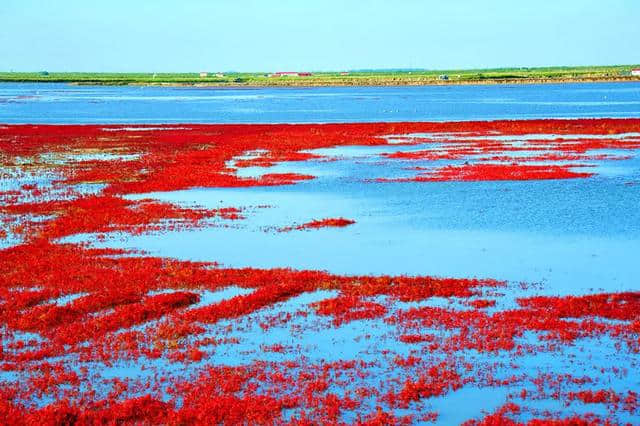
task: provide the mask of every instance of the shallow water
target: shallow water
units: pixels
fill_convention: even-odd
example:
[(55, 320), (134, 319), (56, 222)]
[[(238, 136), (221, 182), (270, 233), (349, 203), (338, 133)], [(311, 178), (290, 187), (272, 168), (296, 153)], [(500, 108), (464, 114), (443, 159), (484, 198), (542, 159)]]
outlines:
[[(640, 160), (632, 159), (615, 163), (623, 171), (620, 176), (598, 176), (588, 179), (513, 182), (395, 182), (375, 184), (364, 181), (387, 167), (350, 160), (289, 164), (281, 170), (315, 174), (319, 179), (291, 186), (267, 188), (195, 189), (166, 193), (142, 194), (133, 198), (154, 198), (186, 205), (198, 205), (210, 208), (244, 207), (247, 219), (224, 227), (208, 227), (163, 234), (130, 236), (116, 235), (99, 245), (143, 249), (153, 254), (189, 260), (216, 261), (231, 267), (291, 267), (301, 269), (320, 269), (341, 274), (397, 274), (495, 278), (512, 281), (544, 282), (548, 294), (582, 294), (596, 290), (607, 291), (633, 290), (637, 286), (635, 258), (640, 249), (640, 211), (636, 208), (640, 195), (640, 185), (627, 183), (640, 180)], [(327, 217), (343, 217), (356, 220), (356, 224), (343, 229), (324, 229), (309, 231), (275, 232), (275, 229)]]
[(276, 123), (414, 121), (439, 121), (550, 118), (617, 117), (640, 117), (640, 82), (621, 83), (595, 83), (439, 86), (293, 88), (218, 88), (115, 86), (76, 86), (59, 83), (0, 83), (0, 123)]

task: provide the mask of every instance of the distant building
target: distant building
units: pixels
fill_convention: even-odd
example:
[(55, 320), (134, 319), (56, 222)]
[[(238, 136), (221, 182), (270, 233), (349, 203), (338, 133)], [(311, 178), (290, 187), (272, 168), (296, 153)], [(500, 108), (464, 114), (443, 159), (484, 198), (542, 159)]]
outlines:
[(349, 75), (349, 72), (341, 72), (340, 75), (345, 76), (345, 75)]
[(204, 78), (208, 77), (208, 72), (200, 72), (199, 74), (200, 78)]
[(313, 74), (309, 72), (294, 72), (288, 71), (286, 72), (281, 71), (268, 75), (271, 77), (275, 77), (294, 76), (296, 77), (301, 76), (312, 76)]
[(441, 74), (443, 75), (439, 75), (438, 79), (444, 81), (449, 80), (449, 76), (445, 74)]
[(215, 74), (215, 76), (219, 78), (220, 78), (224, 77), (224, 73), (219, 73), (221, 72)]
[(634, 76), (640, 76), (640, 68), (636, 68), (631, 70), (631, 75)]

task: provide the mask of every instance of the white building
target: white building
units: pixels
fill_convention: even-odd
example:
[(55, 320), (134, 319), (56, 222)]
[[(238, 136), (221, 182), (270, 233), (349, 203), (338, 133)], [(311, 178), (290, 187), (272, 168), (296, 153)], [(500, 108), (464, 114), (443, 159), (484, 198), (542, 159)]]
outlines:
[(640, 76), (640, 68), (635, 68), (637, 69), (632, 69), (631, 71), (631, 75), (634, 76)]

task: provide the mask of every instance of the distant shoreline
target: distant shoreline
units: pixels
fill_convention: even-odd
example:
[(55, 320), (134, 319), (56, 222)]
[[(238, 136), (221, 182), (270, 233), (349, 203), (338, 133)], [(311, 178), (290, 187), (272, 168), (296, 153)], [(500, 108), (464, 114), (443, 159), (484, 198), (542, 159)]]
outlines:
[(240, 73), (236, 72), (222, 73), (218, 72), (184, 73), (89, 73), (9, 72), (0, 72), (0, 82), (33, 83), (66, 83), (78, 85), (99, 85), (112, 86), (125, 85), (140, 86), (252, 88), (257, 87), (337, 87), (360, 86), (428, 86), (475, 85), (550, 84), (605, 82), (640, 82), (640, 65), (617, 65), (611, 66), (576, 67), (514, 68), (480, 69), (476, 70), (443, 70), (439, 71), (419, 70), (383, 70), (328, 72), (316, 72)]
[[(413, 86), (449, 86), (494, 85), (556, 84), (573, 83), (624, 82), (640, 82), (640, 77), (629, 77), (625, 78), (598, 78), (582, 79), (578, 78), (568, 79), (516, 79), (512, 80), (502, 79), (480, 80), (451, 81), (432, 81), (422, 82), (402, 81), (398, 82), (394, 81), (386, 81), (364, 82), (360, 81), (341, 83), (318, 83), (301, 81), (275, 84), (253, 84), (231, 83), (157, 83), (153, 82), (145, 83), (140, 83), (136, 82), (123, 84), (129, 86), (168, 87), (184, 87), (205, 88), (209, 87), (224, 88), (262, 88), (266, 87), (279, 88), (288, 88), (341, 87), (390, 87)], [(114, 86), (114, 84), (100, 82), (96, 83), (84, 82), (67, 82), (73, 85), (97, 85)]]
[(311, 88), (328, 87), (378, 87), (427, 86), (468, 86), (479, 85), (483, 86), (498, 85), (556, 84), (587, 83), (612, 82), (622, 83), (629, 82), (640, 82), (640, 77), (620, 77), (543, 79), (537, 78), (511, 79), (456, 80), (442, 81), (415, 81), (404, 79), (399, 81), (382, 79), (373, 81), (356, 80), (347, 82), (321, 82), (300, 80), (300, 81), (275, 82), (271, 83), (201, 82), (137, 82), (70, 80), (49, 80), (45, 81), (35, 80), (6, 80), (0, 79), (0, 83), (64, 83), (77, 86), (127, 86), (150, 87), (181, 87), (204, 88)]

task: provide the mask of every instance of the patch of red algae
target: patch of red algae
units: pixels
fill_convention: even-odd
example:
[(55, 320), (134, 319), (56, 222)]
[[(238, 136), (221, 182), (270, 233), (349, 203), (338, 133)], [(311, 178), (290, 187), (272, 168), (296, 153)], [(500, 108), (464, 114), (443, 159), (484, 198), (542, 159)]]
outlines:
[(584, 165), (532, 165), (515, 163), (505, 164), (475, 163), (470, 163), (458, 166), (449, 165), (427, 173), (423, 173), (411, 178), (385, 179), (378, 179), (379, 182), (390, 181), (410, 181), (421, 182), (444, 181), (489, 181), (512, 180), (537, 180), (583, 178), (589, 177), (594, 175), (594, 173), (586, 172), (578, 172), (572, 171), (573, 168), (580, 167)]
[(298, 229), (314, 229), (326, 227), (345, 227), (356, 222), (353, 220), (342, 218), (328, 218), (326, 219), (318, 220), (314, 220), (310, 222), (301, 225), (296, 228)]
[(496, 301), (494, 300), (479, 299), (468, 302), (468, 305), (477, 309), (480, 309), (492, 307), (496, 305)]
[(356, 223), (356, 221), (340, 217), (338, 218), (329, 218), (314, 220), (304, 223), (300, 225), (278, 228), (277, 231), (280, 232), (287, 232), (295, 230), (304, 230), (325, 228), (338, 227), (345, 227)]
[(464, 382), (460, 376), (455, 370), (455, 366), (449, 365), (445, 361), (430, 368), (415, 380), (411, 379), (407, 379), (401, 389), (396, 392), (391, 391), (383, 398), (391, 407), (408, 408), (410, 403), (426, 398), (441, 396), (451, 391), (455, 391), (463, 386)]
[(610, 319), (630, 321), (636, 319), (640, 310), (640, 293), (636, 292), (623, 292), (612, 294), (598, 294), (582, 296), (550, 297), (540, 296), (523, 299), (519, 299), (518, 303), (522, 306), (530, 309), (543, 310), (556, 317), (563, 318), (596, 317), (600, 317)]
[(320, 315), (330, 315), (334, 317), (333, 323), (337, 326), (354, 320), (371, 319), (382, 317), (387, 313), (386, 307), (381, 304), (369, 301), (362, 300), (362, 298), (357, 296), (350, 295), (325, 300), (316, 303), (312, 305)]
[(285, 154), (281, 153), (275, 155), (271, 152), (267, 152), (253, 158), (237, 160), (234, 161), (234, 166), (239, 168), (250, 167), (270, 167), (281, 162), (304, 161), (315, 159), (321, 159), (321, 156), (309, 153), (299, 152)]
[[(242, 212), (236, 208), (208, 209), (124, 198), (128, 194), (202, 187), (234, 187), (294, 184), (314, 177), (292, 173), (246, 178), (235, 175), (236, 167), (269, 166), (276, 162), (318, 159), (304, 150), (345, 145), (386, 145), (385, 135), (470, 132), (478, 140), (452, 140), (444, 150), (413, 155), (431, 159), (460, 159), (470, 155), (495, 155), (520, 149), (490, 137), (497, 134), (615, 135), (638, 130), (640, 120), (549, 120), (446, 123), (387, 123), (324, 125), (202, 125), (149, 127), (136, 125), (134, 132), (119, 126), (0, 126), (1, 167), (53, 175), (55, 182), (50, 189), (31, 184), (1, 194), (0, 213), (19, 217), (44, 216), (40, 221), (21, 220), (24, 243), (0, 250), (0, 371), (19, 378), (0, 381), (0, 422), (16, 424), (88, 424), (105, 423), (146, 424), (407, 424), (438, 419), (428, 401), (468, 386), (512, 386), (528, 384), (526, 374), (503, 378), (493, 375), (501, 366), (473, 365), (464, 358), (468, 351), (510, 353), (514, 359), (529, 352), (552, 351), (586, 336), (615, 338), (617, 348), (636, 354), (640, 347), (639, 292), (519, 299), (517, 308), (501, 311), (494, 300), (480, 299), (484, 288), (507, 285), (494, 280), (392, 276), (341, 276), (319, 271), (298, 271), (287, 269), (221, 268), (216, 265), (141, 256), (119, 250), (54, 243), (58, 238), (79, 233), (145, 232), (203, 225), (212, 219), (239, 220)], [(301, 320), (309, 329), (292, 323), (294, 334), (313, 330), (314, 314), (332, 317), (329, 327), (376, 319), (394, 329), (392, 335), (412, 352), (403, 358), (388, 349), (380, 349), (371, 363), (359, 360), (315, 361), (295, 354), (299, 346), (274, 342), (260, 349), (285, 361), (254, 361), (249, 353), (240, 367), (216, 365), (216, 348), (244, 343), (231, 332), (282, 302), (318, 290), (330, 290), (338, 295), (312, 304), (301, 314), (259, 322), (263, 330)], [(476, 163), (445, 172), (441, 179), (458, 180), (575, 178), (591, 175), (572, 171), (565, 165), (492, 167)], [(550, 161), (594, 159), (592, 149), (638, 149), (640, 141), (615, 138), (559, 138), (552, 140), (528, 140), (527, 150), (560, 152)], [(551, 397), (605, 404), (635, 414), (638, 409), (637, 394), (631, 391), (582, 389), (562, 393), (559, 383)], [(151, 370), (147, 378), (105, 378), (100, 372), (128, 361), (141, 371)], [(200, 307), (203, 292), (220, 290), (230, 286), (249, 288), (251, 292)], [(511, 403), (475, 424), (514, 424), (521, 407)], [(467, 310), (427, 306), (398, 308), (398, 304), (423, 302), (432, 298), (465, 299)], [(529, 424), (601, 424), (595, 416), (548, 416)], [(85, 160), (73, 154), (87, 152), (129, 156), (119, 160)], [(70, 187), (80, 183), (104, 183), (99, 195), (87, 195)], [(346, 226), (352, 221), (341, 218), (310, 222), (303, 227)], [(231, 161), (244, 153), (266, 149), (257, 159)], [(538, 337), (538, 345), (519, 341), (528, 332)], [(584, 387), (593, 380), (570, 382)], [(324, 324), (316, 332), (330, 332)], [(211, 328), (228, 321), (224, 329)], [(366, 330), (358, 339), (369, 340)], [(399, 154), (388, 158), (411, 159)], [(430, 141), (442, 145), (442, 137)]]
[[(640, 349), (640, 341), (632, 319), (638, 309), (636, 300), (640, 297), (640, 293), (625, 293), (559, 298), (534, 298), (519, 300), (522, 308), (496, 312), (489, 314), (479, 309), (461, 311), (437, 307), (412, 308), (398, 312), (395, 316), (386, 318), (387, 322), (398, 325), (403, 332), (403, 338), (420, 342), (420, 337), (405, 337), (414, 331), (425, 327), (453, 331), (451, 335), (430, 344), (432, 348), (439, 348), (455, 352), (467, 349), (474, 349), (481, 352), (514, 351), (521, 353), (530, 349), (526, 345), (518, 344), (517, 340), (527, 332), (537, 332), (539, 341), (547, 341), (552, 347), (556, 342), (569, 343), (585, 337), (607, 335), (619, 339), (621, 343), (625, 343), (632, 353), (638, 353)], [(598, 318), (627, 320), (626, 323), (612, 324), (597, 320)]]
[(569, 392), (568, 397), (569, 400), (577, 399), (585, 403), (606, 403), (615, 404), (619, 403), (623, 398), (615, 392), (611, 390), (600, 390), (596, 391), (590, 390), (585, 391), (573, 392)]
[(71, 200), (49, 201), (11, 205), (0, 207), (0, 211), (9, 214), (21, 214), (56, 215), (55, 219), (44, 222), (25, 223), (32, 228), (31, 235), (37, 235), (48, 238), (56, 238), (79, 233), (100, 233), (116, 231), (127, 231), (134, 234), (155, 230), (171, 229), (180, 227), (195, 226), (207, 219), (217, 217), (229, 220), (241, 219), (240, 210), (235, 208), (208, 209), (194, 208), (182, 208), (169, 203), (158, 202), (151, 200), (141, 200), (133, 201), (113, 196), (92, 195)]
[[(561, 153), (580, 153), (600, 149), (639, 149), (640, 141), (620, 139), (614, 136), (638, 130), (638, 119), (595, 119), (590, 120), (551, 120), (427, 123), (373, 123), (351, 124), (285, 125), (212, 125), (162, 126), (161, 130), (151, 126), (131, 126), (135, 132), (120, 126), (105, 128), (97, 125), (75, 126), (17, 125), (0, 128), (0, 150), (5, 158), (4, 165), (16, 165), (25, 157), (32, 157), (34, 166), (53, 167), (62, 174), (64, 183), (93, 182), (107, 182), (106, 193), (112, 194), (168, 191), (193, 187), (277, 185), (294, 183), (311, 176), (292, 174), (271, 174), (256, 178), (243, 178), (236, 176), (229, 162), (247, 152), (267, 150), (266, 157), (274, 161), (305, 160), (316, 158), (300, 151), (347, 145), (388, 145), (385, 135), (404, 135), (416, 133), (439, 134), (470, 132), (488, 139), (466, 140), (454, 140), (451, 147), (445, 148), (447, 159), (478, 152), (493, 153), (516, 150), (508, 141), (491, 140), (491, 136), (506, 135), (554, 134), (559, 138), (552, 140), (529, 140), (527, 149), (549, 150), (549, 146)], [(67, 160), (59, 165), (37, 157), (41, 154), (62, 154), (84, 151), (139, 156), (118, 161), (118, 167), (110, 167), (112, 160)], [(614, 135), (610, 138), (563, 139), (562, 135)]]
[(583, 416), (571, 416), (564, 418), (552, 418), (532, 419), (526, 422), (521, 422), (515, 421), (508, 415), (518, 415), (521, 411), (521, 407), (513, 403), (507, 403), (492, 414), (487, 415), (486, 417), (480, 420), (471, 420), (462, 424), (465, 426), (495, 426), (499, 425), (512, 426), (519, 426), (523, 425), (534, 426), (595, 426), (610, 425), (611, 423), (603, 420), (592, 414), (588, 414)]

